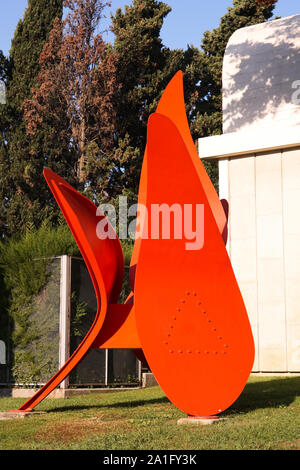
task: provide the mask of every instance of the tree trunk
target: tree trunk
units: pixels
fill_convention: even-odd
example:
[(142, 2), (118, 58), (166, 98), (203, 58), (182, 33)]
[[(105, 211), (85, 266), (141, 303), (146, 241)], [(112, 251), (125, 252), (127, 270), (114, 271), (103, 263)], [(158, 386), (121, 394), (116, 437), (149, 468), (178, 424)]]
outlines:
[(79, 149), (80, 155), (78, 162), (78, 169), (77, 173), (78, 179), (80, 183), (84, 182), (84, 176), (85, 156), (85, 123), (84, 119), (82, 119), (80, 127), (79, 145)]

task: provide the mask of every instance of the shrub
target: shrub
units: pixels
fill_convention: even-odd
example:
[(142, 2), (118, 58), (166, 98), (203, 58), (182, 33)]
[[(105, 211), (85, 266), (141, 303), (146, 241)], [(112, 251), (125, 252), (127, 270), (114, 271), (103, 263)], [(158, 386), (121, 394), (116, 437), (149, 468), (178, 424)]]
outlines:
[[(59, 300), (57, 293), (57, 282), (59, 282), (59, 269), (52, 264), (55, 257), (65, 254), (72, 255), (79, 255), (79, 250), (66, 224), (62, 220), (59, 226), (55, 228), (46, 221), (39, 229), (28, 228), (23, 236), (14, 237), (0, 243), (0, 251), (1, 257), (0, 268), (2, 272), (3, 287), (6, 291), (6, 295), (0, 299), (1, 318), (10, 330), (12, 343), (8, 344), (11, 354), (13, 354), (13, 381), (30, 383), (39, 381), (51, 371), (57, 367), (57, 362), (55, 358), (55, 345), (42, 343), (39, 339), (43, 333), (48, 333), (57, 329), (57, 316), (51, 315), (51, 310), (57, 307)], [(48, 291), (46, 298), (41, 294), (46, 284)]]
[[(0, 325), (2, 333), (0, 338), (7, 342), (7, 338), (11, 337), (11, 344), (8, 344), (13, 365), (12, 370), (13, 375), (12, 380), (17, 383), (30, 384), (44, 382), (57, 370), (58, 364), (59, 319), (57, 314), (59, 307), (60, 264), (55, 261), (56, 257), (63, 255), (80, 256), (80, 252), (66, 223), (62, 220), (58, 227), (54, 227), (47, 221), (38, 229), (28, 228), (25, 234), (0, 243), (0, 276), (2, 272), (0, 308)], [(79, 304), (74, 305), (74, 293), (72, 293), (72, 312), (71, 335), (76, 335), (76, 330), (88, 312), (88, 308)], [(132, 242), (124, 241), (123, 246), (125, 264), (129, 264), (132, 250)], [(125, 272), (125, 279), (120, 299), (120, 303), (124, 301), (130, 291), (128, 279), (128, 268)]]

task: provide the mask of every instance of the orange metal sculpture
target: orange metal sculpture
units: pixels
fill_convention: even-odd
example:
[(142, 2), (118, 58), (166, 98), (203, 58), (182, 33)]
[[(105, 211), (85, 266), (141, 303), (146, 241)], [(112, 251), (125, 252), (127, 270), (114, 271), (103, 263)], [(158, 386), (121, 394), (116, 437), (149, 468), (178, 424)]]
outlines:
[(96, 292), (98, 307), (93, 325), (81, 344), (61, 369), (33, 396), (18, 411), (31, 411), (64, 380), (71, 371), (85, 356), (91, 348), (124, 348), (133, 349), (139, 358), (146, 360), (159, 384), (169, 399), (180, 409), (191, 416), (211, 416), (222, 412), (234, 402), (243, 390), (252, 368), (254, 357), (254, 344), (250, 325), (244, 303), (232, 269), (225, 245), (227, 233), (227, 214), (198, 156), (190, 134), (184, 104), (182, 73), (178, 72), (165, 90), (156, 112), (149, 119), (146, 151), (141, 176), (139, 195), (139, 204), (144, 205), (150, 215), (153, 206), (164, 204), (170, 207), (180, 207), (183, 213), (186, 207), (200, 207), (204, 210), (202, 224), (204, 243), (196, 249), (186, 249), (191, 240), (181, 225), (181, 237), (175, 236), (175, 228), (170, 237), (165, 237), (161, 227), (155, 237), (145, 236), (151, 229), (153, 221), (142, 215), (139, 220), (139, 232), (143, 235), (136, 239), (131, 262), (130, 277), (132, 292), (123, 306), (117, 303), (123, 279), (124, 259), (118, 238), (98, 239), (95, 228), (103, 216), (96, 215), (96, 206), (76, 191), (61, 178), (50, 170), (44, 170), (44, 176), (73, 234), (88, 268)]

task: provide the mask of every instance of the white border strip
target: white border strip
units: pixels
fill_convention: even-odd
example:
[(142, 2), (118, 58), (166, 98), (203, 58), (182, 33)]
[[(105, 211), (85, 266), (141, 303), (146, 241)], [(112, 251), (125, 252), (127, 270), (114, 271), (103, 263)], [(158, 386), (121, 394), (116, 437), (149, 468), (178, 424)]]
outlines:
[[(59, 330), (60, 335), (59, 354), (59, 368), (61, 368), (66, 362), (70, 355), (70, 310), (71, 288), (71, 260), (70, 256), (64, 255), (61, 258), (61, 271), (60, 294), (60, 326)], [(69, 382), (69, 376), (60, 384), (60, 388), (64, 389), (68, 388)]]
[(262, 129), (256, 132), (239, 132), (207, 137), (198, 139), (198, 151), (201, 159), (220, 158), (226, 158), (259, 153), (268, 151), (299, 147), (300, 145), (300, 125), (291, 129), (282, 129), (277, 131), (275, 129)]

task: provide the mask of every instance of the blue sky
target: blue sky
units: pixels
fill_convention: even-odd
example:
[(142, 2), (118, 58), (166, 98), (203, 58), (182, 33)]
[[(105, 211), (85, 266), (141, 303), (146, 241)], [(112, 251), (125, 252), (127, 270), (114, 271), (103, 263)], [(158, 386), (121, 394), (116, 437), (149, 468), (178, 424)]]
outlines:
[[(166, 19), (162, 30), (161, 35), (164, 44), (171, 48), (186, 48), (187, 44), (191, 44), (199, 46), (204, 31), (218, 26), (220, 17), (226, 12), (227, 7), (232, 5), (232, 0), (165, 0), (166, 3), (172, 7), (172, 11)], [(6, 55), (8, 53), (15, 28), (19, 19), (23, 17), (24, 10), (27, 5), (27, 0), (15, 0), (8, 2), (0, 2), (6, 4), (1, 7), (0, 26), (0, 47)], [(293, 14), (300, 13), (300, 4), (299, 0), (279, 0), (276, 9), (275, 14), (281, 16), (288, 16)], [(127, 4), (131, 4), (131, 0), (112, 0), (112, 11)]]

